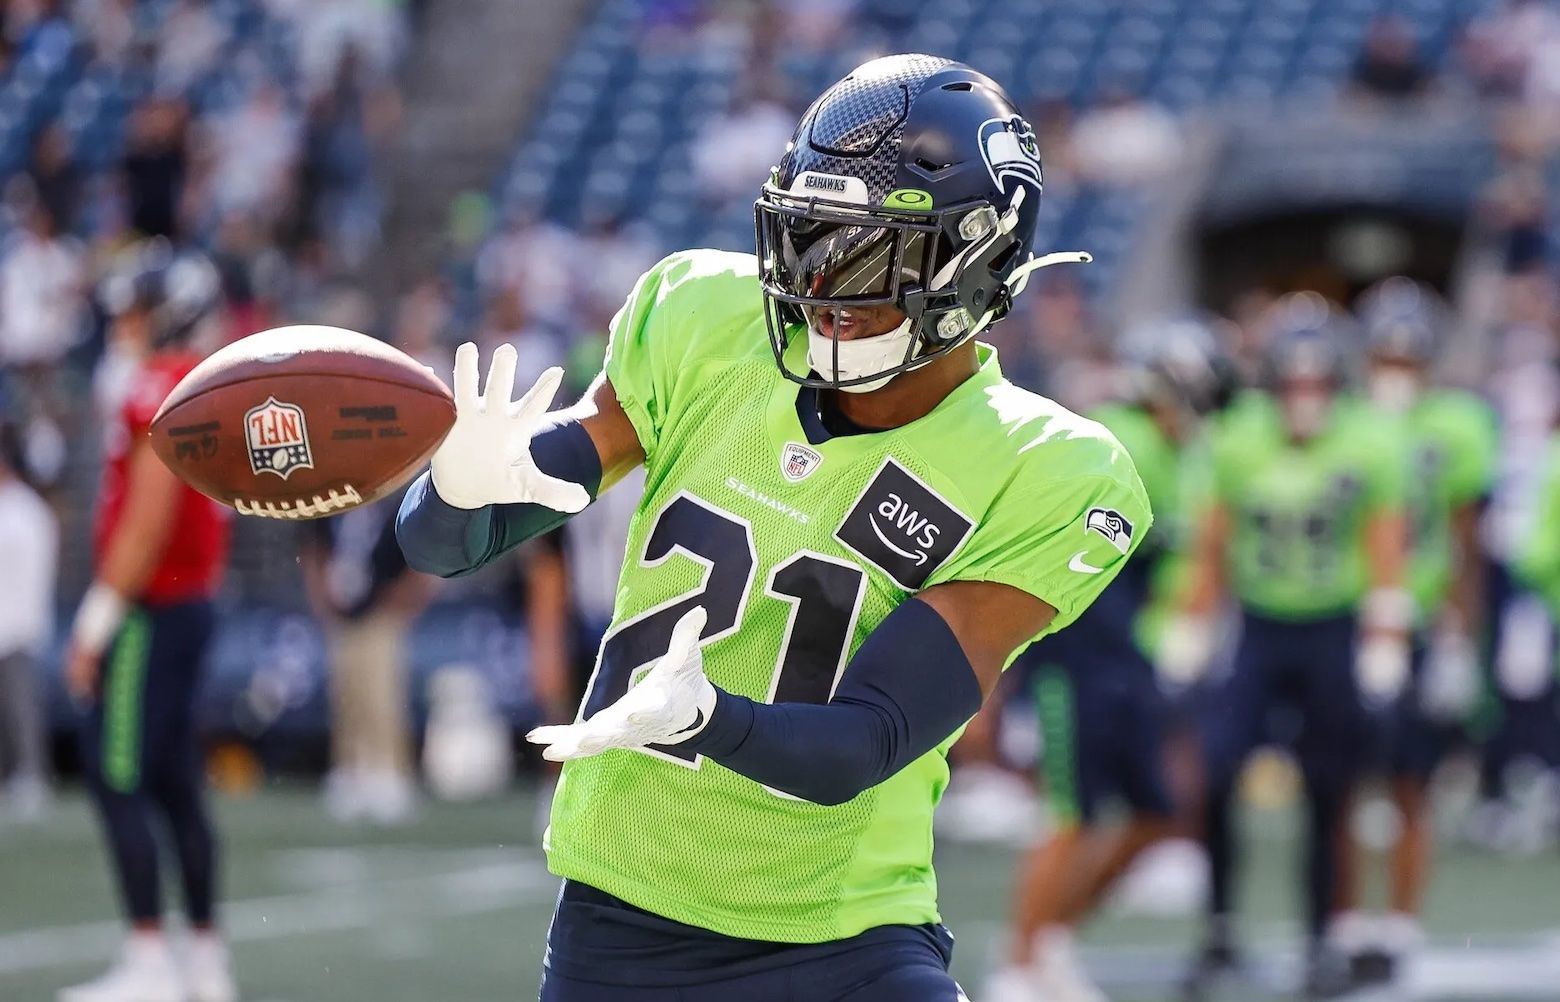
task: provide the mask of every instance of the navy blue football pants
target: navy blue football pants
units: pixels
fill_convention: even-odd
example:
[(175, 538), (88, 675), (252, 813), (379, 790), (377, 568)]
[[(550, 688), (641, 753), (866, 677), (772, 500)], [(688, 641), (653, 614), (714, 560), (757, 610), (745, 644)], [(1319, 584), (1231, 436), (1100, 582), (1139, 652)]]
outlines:
[(887, 926), (871, 929), (849, 939), (817, 944), (784, 944), (738, 939), (673, 921), (635, 907), (588, 885), (566, 880), (549, 931), (546, 961), (540, 992), (540, 1002), (968, 1002), (948, 971), (953, 938), (942, 926)]
[(1303, 870), (1307, 904), (1307, 926), (1313, 940), (1320, 940), (1333, 907), (1337, 862), (1336, 839), (1358, 775), (1369, 756), (1370, 719), (1358, 694), (1354, 675), (1355, 619), (1349, 615), (1307, 622), (1281, 621), (1246, 612), (1231, 674), (1210, 692), (1204, 729), (1207, 794), (1203, 824), (1211, 866), (1210, 913), (1217, 918), (1230, 916), (1237, 860), (1233, 813), (1235, 785), (1247, 757), (1258, 745), (1277, 738), (1293, 748), (1301, 769), (1307, 801), (1307, 843)]
[(1026, 668), (1036, 669), (1033, 682), (1045, 745), (1043, 768), (1053, 811), (1061, 822), (1092, 823), (1106, 800), (1118, 796), (1137, 815), (1167, 819), (1173, 811), (1164, 764), (1169, 713), (1152, 666), (1135, 642), (1134, 625), (1148, 594), (1148, 561), (1137, 557), (1071, 625), (1031, 646), (1022, 656)]
[[(1481, 748), (1481, 795), (1490, 800), (1506, 796), (1507, 772), (1512, 763), (1524, 758), (1531, 758), (1560, 769), (1560, 684), (1550, 683), (1544, 691), (1528, 699), (1511, 696), (1495, 676), (1495, 664), (1507, 640), (1509, 607), (1521, 599), (1522, 592), (1506, 565), (1494, 560), (1486, 564), (1489, 587), (1487, 614), (1491, 629), (1490, 648), (1492, 652), (1490, 686), (1494, 711), (1490, 732), (1486, 735)], [(1548, 642), (1555, 643), (1552, 630)]]
[(164, 830), (177, 858), (188, 918), (195, 925), (207, 925), (213, 920), (216, 850), (204, 803), (202, 772), (194, 727), (194, 706), (203, 658), (212, 632), (213, 612), (209, 601), (133, 607), (102, 662), (100, 698), (82, 718), (79, 736), (84, 773), (100, 815), (124, 908), (131, 922), (157, 920), (162, 912), (157, 831)]

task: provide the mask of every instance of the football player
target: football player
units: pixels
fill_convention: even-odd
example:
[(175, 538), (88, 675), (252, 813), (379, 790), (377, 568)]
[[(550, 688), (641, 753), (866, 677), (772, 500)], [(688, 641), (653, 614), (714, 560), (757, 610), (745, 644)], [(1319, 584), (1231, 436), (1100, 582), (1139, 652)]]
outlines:
[(1148, 501), (1127, 453), (1104, 428), (1007, 382), (979, 333), (1006, 314), (1030, 271), (1058, 259), (1031, 254), (1042, 178), (1033, 132), (1000, 86), (967, 66), (930, 55), (896, 55), (868, 62), (826, 91), (807, 111), (756, 203), (757, 255), (694, 250), (669, 256), (644, 275), (613, 322), (606, 368), (579, 406), (547, 416), (557, 370), (511, 404), (514, 350), (498, 348), (479, 396), (475, 347), (463, 345), (455, 361), (456, 425), (403, 505), (400, 538), (414, 567), (459, 575), (566, 518), (637, 465), (647, 469), (611, 625), (576, 721), (533, 731), (547, 758), (564, 762), (546, 842), (550, 868), (565, 879), (550, 932), (540, 997), (548, 1001), (765, 999), (951, 1002), (963, 996), (947, 971), (953, 939), (939, 922), (931, 857), (933, 808), (947, 781), (946, 750), (1016, 654), (1039, 636), (1070, 623), (1115, 576), (1150, 525)]
[[(1023, 657), (1038, 668), (1035, 686), (1045, 741), (1044, 770), (1056, 830), (1027, 858), (1019, 884), (1010, 967), (998, 974), (989, 989), (990, 1001), (1094, 1002), (1105, 997), (1090, 981), (1072, 952), (1072, 931), (1142, 850), (1171, 832), (1172, 804), (1165, 773), (1166, 711), (1153, 668), (1138, 641), (1142, 617), (1177, 539), (1185, 488), (1183, 452), (1198, 435), (1204, 416), (1226, 405), (1234, 388), (1233, 370), (1218, 350), (1213, 331), (1199, 320), (1159, 322), (1134, 333), (1125, 353), (1129, 398), (1091, 413), (1128, 449), (1142, 478), (1155, 516), (1155, 527), (1117, 578), (1069, 628), (1039, 642)], [(1105, 798), (1119, 795), (1132, 812), (1121, 831), (1100, 825), (1098, 814)]]
[[(1516, 575), (1526, 587), (1542, 598), (1553, 620), (1560, 620), (1560, 434), (1552, 440), (1545, 460), (1533, 530), (1518, 552), (1513, 566)], [(1560, 734), (1560, 684), (1555, 684), (1533, 701), (1537, 716), (1549, 718), (1550, 726), (1545, 728), (1551, 749), (1560, 744), (1555, 738)], [(1553, 667), (1552, 641), (1546, 651)], [(1553, 757), (1548, 764), (1555, 766)]]
[(1338, 946), (1351, 955), (1356, 981), (1391, 981), (1402, 957), (1423, 941), (1418, 919), (1429, 874), (1433, 837), (1428, 799), (1428, 780), (1477, 697), (1480, 681), (1475, 653), (1484, 602), (1483, 575), (1477, 532), (1479, 513), (1491, 487), (1496, 443), (1494, 415), (1488, 405), (1472, 394), (1432, 386), (1432, 369), (1444, 320), (1444, 308), (1433, 292), (1406, 278), (1395, 276), (1369, 289), (1357, 309), (1369, 351), (1368, 397), (1379, 408), (1402, 419), (1410, 441), (1407, 508), (1411, 554), (1407, 578), (1415, 609), (1411, 675), (1393, 710), (1387, 770), (1401, 825), (1391, 860), (1390, 913), (1376, 922), (1358, 914), (1357, 863), (1345, 868), (1336, 929)]
[(1210, 693), (1204, 726), (1206, 799), (1202, 818), (1212, 873), (1205, 946), (1185, 985), (1189, 997), (1200, 997), (1235, 960), (1231, 923), (1235, 861), (1233, 813), (1236, 780), (1249, 753), (1268, 737), (1264, 730), (1273, 707), (1288, 708), (1300, 727), (1293, 736), (1308, 800), (1305, 874), (1309, 993), (1327, 995), (1347, 979), (1347, 967), (1322, 946), (1333, 908), (1337, 861), (1335, 842), (1369, 740), (1369, 709), (1386, 705), (1406, 676), (1412, 602), (1404, 581), (1403, 445), (1394, 423), (1343, 393), (1345, 366), (1339, 316), (1315, 293), (1298, 293), (1276, 303), (1275, 325), (1265, 358), (1268, 392), (1245, 394), (1220, 421), (1213, 443), (1211, 499), (1200, 520), (1185, 615), (1168, 629), (1160, 656), (1172, 675), (1191, 678), (1208, 659), (1215, 634), (1214, 615), (1227, 591), (1241, 607), (1241, 634), (1229, 675)]
[[(217, 271), (205, 257), (153, 248), (127, 273), (107, 281), (103, 295), (118, 338), (144, 345), (145, 357), (118, 412), (110, 416), (95, 527), (95, 576), (76, 613), (66, 663), (67, 688), (82, 711), (80, 743), (85, 776), (96, 804), (131, 932), (118, 961), (102, 978), (59, 992), (59, 1002), (231, 1002), (236, 996), (227, 954), (216, 927), (216, 844), (204, 802), (203, 774), (194, 725), (195, 698), (205, 650), (212, 633), (214, 594), (225, 566), (229, 531), (228, 510), (184, 484), (154, 455), (148, 436), (149, 424), (167, 394), (201, 359), (190, 342), (220, 296)], [(192, 935), (180, 969), (163, 933), (157, 830), (167, 832), (178, 866)]]

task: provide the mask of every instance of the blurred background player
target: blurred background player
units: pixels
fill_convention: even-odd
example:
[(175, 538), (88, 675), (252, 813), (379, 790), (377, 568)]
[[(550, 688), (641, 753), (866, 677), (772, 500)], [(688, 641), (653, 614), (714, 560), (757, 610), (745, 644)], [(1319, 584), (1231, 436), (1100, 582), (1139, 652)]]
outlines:
[[(1199, 435), (1203, 418), (1228, 403), (1235, 379), (1207, 324), (1188, 319), (1157, 324), (1135, 332), (1125, 350), (1127, 391), (1123, 402), (1094, 409), (1089, 416), (1109, 429), (1134, 458), (1155, 514), (1155, 526), (1121, 574), (1070, 627), (1039, 642), (1021, 660), (1037, 670), (1034, 685), (1045, 743), (1043, 763), (1054, 828), (1048, 838), (1031, 852), (1019, 877), (1010, 965), (987, 988), (991, 1002), (1096, 1002), (1106, 997), (1087, 977), (1073, 950), (1072, 933), (1143, 849), (1170, 833), (1174, 812), (1166, 768), (1166, 709), (1153, 668), (1139, 644), (1140, 620), (1172, 549), (1181, 542), (1186, 450)], [(1104, 800), (1120, 796), (1132, 813), (1122, 828), (1101, 824)]]
[[(1531, 529), (1527, 539), (1518, 551), (1514, 569), (1521, 582), (1541, 599), (1553, 622), (1560, 621), (1560, 434), (1556, 434), (1548, 447)], [(1532, 719), (1541, 726), (1546, 720), (1548, 725), (1538, 737), (1538, 749), (1541, 755), (1551, 756), (1553, 761), (1560, 761), (1560, 679), (1556, 679), (1542, 693), (1532, 700)], [(1548, 657), (1552, 677), (1556, 672), (1552, 630), (1540, 652)], [(1560, 782), (1560, 776), (1551, 774), (1550, 782)]]
[[(1294, 744), (1307, 800), (1304, 876), (1308, 995), (1332, 995), (1348, 978), (1323, 944), (1337, 880), (1336, 840), (1370, 736), (1367, 704), (1381, 705), (1395, 694), (1407, 669), (1410, 598), (1404, 589), (1403, 450), (1394, 427), (1344, 393), (1345, 364), (1340, 317), (1319, 295), (1293, 294), (1275, 305), (1265, 362), (1267, 391), (1244, 395), (1219, 426), (1214, 444), (1211, 496), (1199, 520), (1185, 617), (1172, 625), (1161, 659), (1184, 667), (1171, 673), (1191, 677), (1211, 654), (1215, 617), (1226, 591), (1240, 606), (1241, 630), (1229, 675), (1214, 683), (1204, 724), (1206, 800), (1202, 821), (1212, 872), (1204, 944), (1186, 984), (1186, 996), (1200, 999), (1236, 961), (1233, 888), (1236, 867), (1235, 794), (1243, 763), (1257, 746), (1277, 736)], [(1294, 716), (1294, 734), (1269, 734), (1269, 716), (1282, 707)]]
[(0, 421), (0, 567), (6, 568), (6, 600), (0, 603), (0, 819), (37, 820), (49, 803), (47, 725), (42, 693), (37, 682), (37, 658), (46, 648), (54, 626), (54, 600), (59, 530), (55, 514), (23, 478), (19, 439), (13, 426)]
[[(145, 433), (165, 396), (202, 358), (197, 339), (200, 322), (219, 302), (218, 278), (210, 262), (196, 254), (173, 255), (161, 245), (149, 248), (129, 273), (116, 276), (104, 287), (105, 307), (113, 317), (114, 337), (143, 346), (145, 358), (106, 431), (105, 460), (95, 526), (95, 577), (76, 613), (66, 663), (66, 685), (81, 711), (80, 748), (83, 768), (96, 803), (130, 931), (118, 961), (103, 977), (59, 992), (60, 1002), (229, 1002), (237, 995), (216, 921), (217, 849), (203, 793), (203, 762), (195, 741), (194, 707), (214, 618), (212, 603), (228, 554), (229, 512), (181, 482), (155, 457)], [(178, 866), (191, 935), (178, 960), (163, 929), (158, 834), (166, 832)], [(199, 431), (190, 433), (191, 448), (200, 448)]]
[(1429, 780), (1474, 706), (1480, 685), (1477, 654), (1483, 621), (1484, 579), (1476, 529), (1490, 487), (1496, 446), (1493, 416), (1488, 405), (1471, 393), (1435, 386), (1434, 366), (1446, 323), (1445, 308), (1434, 292), (1405, 277), (1393, 277), (1366, 291), (1357, 310), (1368, 350), (1367, 397), (1374, 406), (1401, 420), (1408, 439), (1406, 505), (1411, 552), (1407, 580), (1415, 610), (1411, 674), (1392, 711), (1384, 762), (1399, 825), (1391, 854), (1389, 912), (1374, 919), (1359, 913), (1359, 850), (1350, 827), (1345, 846), (1353, 861), (1343, 869), (1333, 943), (1351, 957), (1355, 980), (1368, 983), (1392, 979), (1402, 957), (1423, 944), (1419, 918), (1431, 870), (1434, 833), (1429, 798)]
[(311, 604), (326, 636), (330, 659), (331, 767), (325, 783), (325, 805), (332, 816), (341, 821), (368, 819), (384, 826), (406, 823), (415, 807), (415, 788), (412, 776), (406, 650), (409, 628), (430, 597), (433, 579), (409, 569), (394, 536), (394, 520), (399, 494), (331, 518), (310, 522), (301, 552), (305, 583)]

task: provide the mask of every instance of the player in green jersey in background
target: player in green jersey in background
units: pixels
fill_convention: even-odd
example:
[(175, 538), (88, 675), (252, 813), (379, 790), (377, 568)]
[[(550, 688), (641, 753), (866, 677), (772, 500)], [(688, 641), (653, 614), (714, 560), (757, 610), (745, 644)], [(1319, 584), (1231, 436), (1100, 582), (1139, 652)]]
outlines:
[[(1215, 433), (1211, 495), (1198, 527), (1187, 603), (1159, 655), (1174, 676), (1193, 677), (1209, 657), (1221, 598), (1230, 594), (1241, 609), (1241, 636), (1227, 677), (1212, 682), (1204, 724), (1206, 799), (1202, 819), (1210, 863), (1211, 884), (1205, 944), (1185, 986), (1187, 997), (1201, 998), (1236, 961), (1232, 922), (1235, 858), (1234, 795), (1241, 766), (1256, 745), (1279, 738), (1296, 748), (1308, 806), (1304, 875), (1308, 940), (1307, 993), (1328, 996), (1348, 982), (1347, 965), (1323, 947), (1337, 880), (1336, 841), (1369, 740), (1369, 707), (1383, 707), (1395, 696), (1407, 672), (1411, 600), (1404, 586), (1403, 444), (1393, 422), (1344, 393), (1345, 348), (1339, 315), (1316, 293), (1298, 293), (1276, 303), (1265, 361), (1267, 391), (1245, 394), (1224, 417)], [(1267, 724), (1275, 708), (1287, 710), (1299, 727), (1293, 734), (1268, 734)]]
[[(1121, 574), (1071, 627), (1034, 645), (1023, 659), (1032, 669), (1044, 740), (1043, 770), (1054, 829), (1027, 857), (1020, 874), (1009, 965), (987, 986), (986, 1002), (1103, 1002), (1105, 996), (1089, 979), (1074, 953), (1072, 933), (1143, 850), (1170, 833), (1175, 812), (1166, 771), (1168, 709), (1139, 636), (1138, 625), (1174, 552), (1184, 546), (1185, 452), (1199, 443), (1204, 418), (1228, 403), (1235, 377), (1208, 323), (1187, 317), (1152, 324), (1129, 333), (1124, 350), (1125, 399), (1090, 412), (1130, 451), (1155, 513), (1155, 526)], [(1131, 813), (1124, 825), (1109, 824), (1100, 814), (1110, 798), (1121, 799)]]
[(1521, 582), (1540, 595), (1556, 617), (1560, 619), (1560, 434), (1551, 440), (1548, 453), (1544, 460), (1544, 473), (1539, 491), (1536, 515), (1526, 544), (1518, 553), (1514, 567)]
[[(1544, 462), (1544, 472), (1539, 491), (1534, 521), (1526, 542), (1517, 554), (1514, 569), (1521, 582), (1541, 597), (1555, 619), (1560, 621), (1560, 434), (1551, 440)], [(1555, 711), (1560, 715), (1560, 706)]]
[(646, 467), (646, 491), (633, 520), (614, 618), (576, 722), (533, 731), (547, 758), (564, 762), (546, 843), (550, 868), (565, 879), (549, 937), (542, 991), (544, 1002), (796, 1001), (953, 1002), (963, 996), (947, 972), (952, 939), (938, 921), (930, 816), (947, 781), (946, 750), (1015, 656), (1032, 641), (1073, 621), (1113, 579), (1151, 525), (1148, 501), (1128, 455), (1106, 429), (1007, 382), (979, 333), (1006, 313), (1031, 270), (1057, 259), (1032, 256), (1042, 175), (1033, 131), (998, 85), (966, 66), (933, 56), (905, 55), (870, 61), (834, 86), (807, 111), (756, 205), (758, 256), (695, 250), (670, 256), (643, 276), (613, 323), (605, 371), (577, 407), (545, 417), (558, 371), (511, 404), (515, 351), (499, 348), (479, 396), (474, 345), (456, 353), (456, 424), (403, 505), (398, 532), (412, 566), (449, 576), (467, 572), (566, 518), (636, 465)]
[(1407, 582), (1416, 607), (1411, 674), (1392, 714), (1386, 767), (1401, 826), (1392, 853), (1388, 914), (1375, 918), (1359, 913), (1359, 852), (1350, 839), (1351, 864), (1344, 867), (1333, 942), (1351, 958), (1355, 982), (1389, 982), (1423, 939), (1418, 919), (1429, 877), (1433, 835), (1428, 790), (1431, 775), (1473, 706), (1480, 685), (1476, 653), (1484, 603), (1484, 575), (1477, 530), (1480, 512), (1491, 486), (1496, 444), (1494, 415), (1488, 405), (1471, 393), (1434, 386), (1432, 369), (1446, 319), (1444, 307), (1432, 291), (1404, 277), (1394, 277), (1372, 288), (1360, 298), (1358, 311), (1369, 354), (1368, 393), (1372, 405), (1401, 420), (1408, 439), (1407, 515), (1411, 551)]

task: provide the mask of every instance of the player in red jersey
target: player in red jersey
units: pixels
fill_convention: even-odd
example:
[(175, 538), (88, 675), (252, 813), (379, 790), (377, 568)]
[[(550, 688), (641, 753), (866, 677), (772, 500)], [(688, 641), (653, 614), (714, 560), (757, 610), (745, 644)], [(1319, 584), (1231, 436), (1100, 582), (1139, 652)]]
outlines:
[[(118, 962), (100, 979), (61, 991), (58, 1002), (232, 1002), (237, 995), (215, 919), (216, 846), (206, 811), (193, 716), (201, 666), (213, 626), (212, 601), (227, 558), (229, 523), (227, 510), (179, 481), (154, 454), (146, 432), (165, 395), (200, 361), (190, 339), (217, 303), (219, 283), (215, 270), (204, 257), (158, 251), (129, 274), (110, 279), (104, 290), (116, 347), (143, 357), (110, 414), (94, 535), (95, 577), (75, 617), (66, 664), (66, 683), (82, 712), (81, 747), (84, 771), (103, 823), (109, 854), (131, 930)], [(166, 831), (176, 855), (192, 936), (179, 964), (162, 933), (157, 836)], [(200, 449), (209, 430), (190, 429), (189, 448)]]

